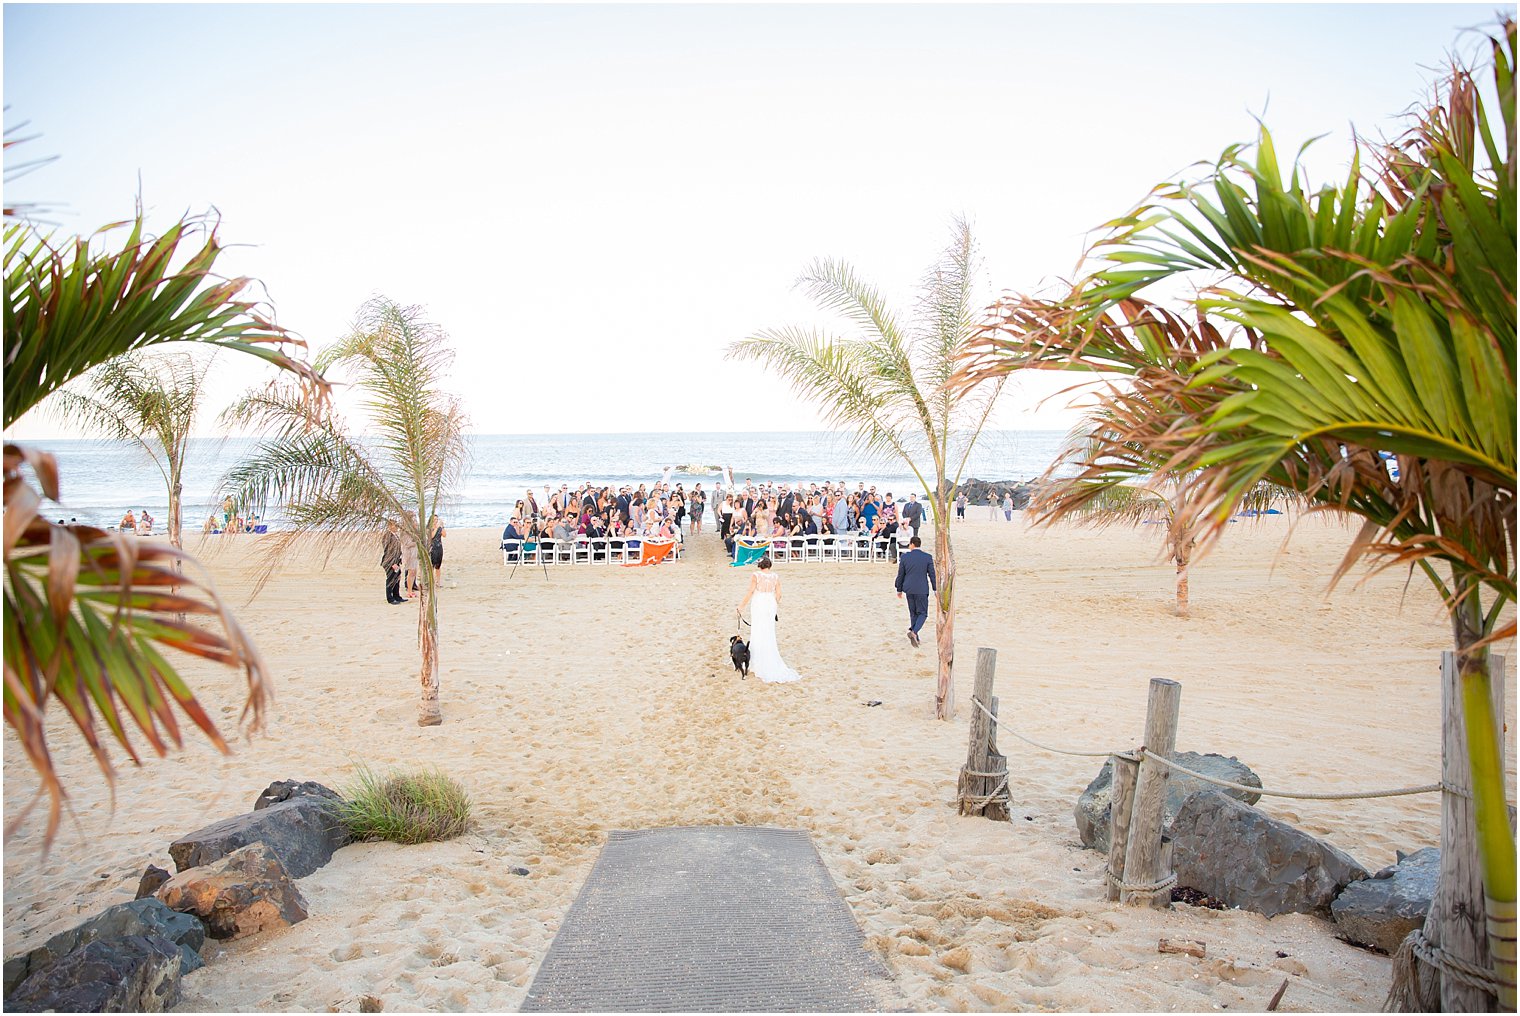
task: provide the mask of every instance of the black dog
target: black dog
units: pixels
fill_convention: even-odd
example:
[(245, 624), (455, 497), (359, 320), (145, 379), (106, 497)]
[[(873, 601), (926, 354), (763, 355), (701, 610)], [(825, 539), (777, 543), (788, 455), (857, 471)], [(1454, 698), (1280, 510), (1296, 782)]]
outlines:
[(750, 653), (748, 645), (741, 639), (738, 634), (730, 638), (730, 655), (736, 670), (741, 673), (741, 680), (746, 678), (750, 660)]

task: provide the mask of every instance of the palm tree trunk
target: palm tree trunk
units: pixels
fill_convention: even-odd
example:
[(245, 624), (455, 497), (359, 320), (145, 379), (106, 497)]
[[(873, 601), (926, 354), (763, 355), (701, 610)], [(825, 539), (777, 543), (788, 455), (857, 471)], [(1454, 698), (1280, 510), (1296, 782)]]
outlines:
[(183, 549), (182, 534), (182, 485), (176, 482), (169, 488), (169, 499), (167, 525), (168, 536), (171, 543), (177, 549)]
[[(181, 518), (182, 506), (182, 485), (177, 482), (170, 484), (168, 493), (169, 501), (167, 517), (167, 530), (171, 544), (178, 549), (182, 549), (182, 522)], [(183, 575), (183, 561), (175, 557), (174, 565), (175, 573)], [(185, 613), (176, 613), (176, 620), (182, 623), (185, 619)], [(173, 586), (172, 591), (177, 593), (179, 586)]]
[(1176, 612), (1179, 617), (1185, 618), (1189, 617), (1189, 578), (1190, 560), (1195, 541), (1189, 540), (1186, 545), (1174, 544), (1174, 560), (1176, 567)]
[(949, 530), (948, 502), (942, 504), (935, 500), (935, 569), (939, 591), (934, 595), (938, 665), (935, 704), (936, 719), (949, 720), (953, 718), (955, 709), (953, 675), (954, 647), (954, 561)]
[(421, 577), (419, 599), (419, 639), (421, 650), (420, 696), (418, 726), (433, 726), (442, 724), (438, 652), (438, 624), (434, 583), (429, 560), (426, 556), (419, 556), (419, 573), (426, 572)]
[[(1487, 646), (1473, 647), (1483, 636), (1481, 605), (1474, 591), (1452, 614), (1456, 642), (1475, 820), (1483, 878), (1488, 940), (1494, 974), (1503, 985), (1498, 994), (1499, 1012), (1516, 1010), (1516, 851), (1505, 798), (1503, 762), (1491, 697), (1490, 657)], [(1456, 588), (1462, 588), (1462, 576), (1457, 576)]]

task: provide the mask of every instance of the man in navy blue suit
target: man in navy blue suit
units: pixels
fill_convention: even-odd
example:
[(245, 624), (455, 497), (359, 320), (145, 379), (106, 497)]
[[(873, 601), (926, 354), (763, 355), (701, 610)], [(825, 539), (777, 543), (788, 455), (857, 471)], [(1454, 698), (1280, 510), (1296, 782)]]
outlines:
[(933, 556), (921, 550), (921, 539), (915, 535), (909, 542), (911, 548), (900, 556), (895, 585), (899, 599), (906, 594), (910, 619), (908, 638), (913, 647), (920, 646), (919, 632), (927, 618), (929, 593), (937, 588)]

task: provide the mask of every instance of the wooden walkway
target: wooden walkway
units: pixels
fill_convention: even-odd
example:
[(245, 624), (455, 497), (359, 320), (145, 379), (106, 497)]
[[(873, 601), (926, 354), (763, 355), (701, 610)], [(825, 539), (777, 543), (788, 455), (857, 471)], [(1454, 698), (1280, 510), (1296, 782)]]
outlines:
[(768, 828), (710, 826), (613, 832), (550, 947), (522, 1006), (524, 1012), (647, 1011), (880, 1011), (894, 994), (886, 967), (865, 949), (862, 934), (805, 831)]

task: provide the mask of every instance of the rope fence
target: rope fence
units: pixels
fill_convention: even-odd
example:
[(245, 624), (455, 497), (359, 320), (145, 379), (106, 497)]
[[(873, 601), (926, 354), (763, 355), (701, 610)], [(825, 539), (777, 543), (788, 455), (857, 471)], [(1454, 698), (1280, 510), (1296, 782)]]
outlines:
[[(1071, 757), (1110, 759), (1113, 772), (1109, 821), (1112, 834), (1103, 871), (1107, 899), (1132, 905), (1169, 906), (1179, 882), (1163, 820), (1166, 778), (1173, 773), (1242, 795), (1316, 801), (1370, 800), (1444, 792), (1441, 885), (1448, 885), (1447, 857), (1466, 858), (1468, 866), (1476, 862), (1477, 848), (1471, 837), (1473, 793), (1466, 785), (1460, 707), (1462, 691), (1455, 652), (1442, 653), (1443, 738), (1441, 780), (1423, 785), (1371, 790), (1291, 790), (1245, 784), (1200, 772), (1169, 757), (1174, 752), (1181, 688), (1176, 681), (1152, 678), (1142, 745), (1131, 750), (1079, 750), (1047, 744), (1014, 729), (996, 714), (997, 698), (991, 697), (996, 651), (985, 647), (978, 652), (976, 694), (972, 696), (971, 750), (959, 784), (962, 815), (995, 800), (1003, 806), (1002, 819), (1008, 817), (1010, 769), (996, 747), (998, 734), (1007, 735), (1044, 752)], [(1443, 1011), (1481, 1011), (1484, 999), (1514, 991), (1514, 984), (1485, 963), (1488, 949), (1476, 949), (1459, 935), (1449, 940), (1451, 920), (1440, 923), (1433, 909), (1424, 928), (1408, 934), (1395, 958), (1395, 992), (1407, 1012), (1434, 1007), (1429, 983), (1437, 984)], [(1473, 896), (1462, 876), (1456, 877), (1444, 906), (1454, 914), (1492, 914), (1493, 900)], [(1503, 660), (1499, 657), (1494, 706), (1494, 715), (1503, 716)], [(1426, 982), (1416, 973), (1419, 963), (1434, 969), (1444, 980)], [(1422, 987), (1399, 994), (1400, 980)], [(976, 794), (995, 780), (999, 781), (990, 795)]]
[(974, 697), (971, 702), (985, 713), (1000, 733), (1007, 733), (1024, 742), (1046, 751), (1076, 757), (1103, 757), (1118, 756), (1137, 760), (1143, 757), (1149, 758), (1187, 776), (1224, 788), (1257, 795), (1310, 800), (1360, 800), (1413, 795), (1436, 792), (1446, 788), (1440, 783), (1384, 790), (1319, 792), (1278, 790), (1237, 783), (1198, 772), (1143, 747), (1133, 752), (1111, 751), (1094, 752), (1066, 750), (1043, 744), (1010, 728), (993, 714)]

